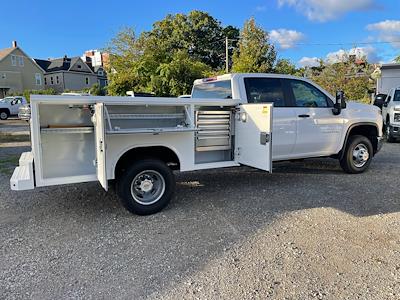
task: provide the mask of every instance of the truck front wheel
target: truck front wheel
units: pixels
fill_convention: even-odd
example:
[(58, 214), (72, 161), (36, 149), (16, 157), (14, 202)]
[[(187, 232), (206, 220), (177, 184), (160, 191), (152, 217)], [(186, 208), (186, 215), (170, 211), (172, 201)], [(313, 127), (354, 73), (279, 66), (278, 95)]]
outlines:
[(116, 191), (124, 207), (131, 212), (140, 215), (147, 215), (159, 212), (165, 207), (167, 206), (174, 193), (175, 187), (175, 179), (172, 170), (162, 161), (154, 159), (143, 159), (137, 161), (132, 164), (117, 178)]
[(391, 127), (390, 123), (389, 119), (386, 123), (386, 138), (388, 143), (393, 143), (395, 140), (394, 135), (393, 137), (392, 126)]
[(360, 173), (364, 172), (369, 166), (371, 162), (373, 155), (373, 147), (371, 141), (367, 137), (359, 135), (354, 135), (349, 138), (347, 142), (343, 156), (340, 160), (340, 164), (342, 168), (345, 172), (353, 174)]

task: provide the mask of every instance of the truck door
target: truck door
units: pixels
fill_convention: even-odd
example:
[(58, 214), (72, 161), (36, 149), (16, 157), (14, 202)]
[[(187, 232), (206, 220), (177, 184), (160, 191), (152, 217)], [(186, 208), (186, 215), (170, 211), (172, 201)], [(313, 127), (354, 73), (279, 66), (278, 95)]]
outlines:
[(243, 104), (238, 106), (239, 111), (236, 113), (235, 120), (235, 159), (238, 163), (252, 167), (270, 172), (272, 172), (272, 117), (273, 103), (263, 104)]
[(96, 103), (95, 106), (95, 113), (93, 118), (94, 124), (95, 139), (96, 153), (96, 169), (97, 177), (99, 181), (103, 188), (107, 191), (108, 189), (108, 184), (106, 172), (106, 153), (105, 136), (104, 107), (104, 103)]

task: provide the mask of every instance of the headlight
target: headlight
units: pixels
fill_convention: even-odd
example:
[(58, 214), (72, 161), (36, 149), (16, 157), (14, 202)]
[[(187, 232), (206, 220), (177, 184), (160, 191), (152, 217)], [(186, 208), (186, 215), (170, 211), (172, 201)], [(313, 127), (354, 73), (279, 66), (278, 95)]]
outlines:
[(394, 111), (400, 111), (400, 106), (395, 106), (394, 109)]

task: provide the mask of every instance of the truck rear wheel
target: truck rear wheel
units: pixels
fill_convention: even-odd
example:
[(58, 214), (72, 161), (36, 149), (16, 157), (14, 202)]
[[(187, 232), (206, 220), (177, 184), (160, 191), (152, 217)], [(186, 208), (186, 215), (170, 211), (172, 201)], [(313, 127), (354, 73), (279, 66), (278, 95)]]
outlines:
[(1, 110), (0, 113), (0, 119), (3, 120), (7, 120), (9, 116), (9, 115), (8, 111), (4, 110)]
[(175, 179), (172, 170), (162, 161), (154, 159), (143, 159), (135, 162), (131, 165), (117, 178), (116, 189), (118, 195), (124, 207), (131, 212), (140, 215), (147, 215), (159, 212), (168, 205), (174, 193), (175, 187)]
[(343, 170), (348, 173), (355, 174), (364, 172), (369, 166), (371, 162), (373, 155), (373, 147), (371, 141), (367, 137), (359, 135), (356, 135), (349, 137), (347, 142), (343, 156), (340, 160), (340, 164)]

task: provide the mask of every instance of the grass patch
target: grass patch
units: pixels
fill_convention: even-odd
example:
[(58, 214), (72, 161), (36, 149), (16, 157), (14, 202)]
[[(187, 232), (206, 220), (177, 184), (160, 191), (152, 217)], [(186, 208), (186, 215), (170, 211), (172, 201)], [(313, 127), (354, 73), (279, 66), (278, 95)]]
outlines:
[(26, 142), (30, 141), (30, 139), (29, 135), (15, 135), (7, 133), (4, 133), (0, 132), (0, 143), (4, 143), (19, 142)]
[(18, 166), (19, 162), (19, 155), (11, 155), (0, 159), (0, 173), (6, 175), (11, 175), (15, 167)]

